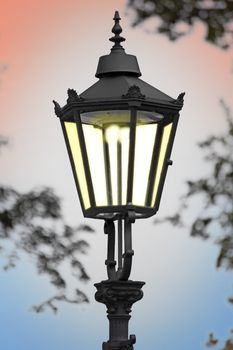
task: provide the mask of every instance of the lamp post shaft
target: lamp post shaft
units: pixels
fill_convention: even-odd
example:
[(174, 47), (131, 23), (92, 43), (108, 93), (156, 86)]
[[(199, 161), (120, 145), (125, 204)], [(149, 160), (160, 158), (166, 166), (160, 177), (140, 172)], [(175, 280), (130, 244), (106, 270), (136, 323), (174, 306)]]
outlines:
[(124, 341), (128, 340), (128, 325), (129, 319), (132, 317), (129, 315), (124, 315), (120, 314), (122, 315), (108, 315), (109, 323), (109, 337), (111, 340), (112, 341)]

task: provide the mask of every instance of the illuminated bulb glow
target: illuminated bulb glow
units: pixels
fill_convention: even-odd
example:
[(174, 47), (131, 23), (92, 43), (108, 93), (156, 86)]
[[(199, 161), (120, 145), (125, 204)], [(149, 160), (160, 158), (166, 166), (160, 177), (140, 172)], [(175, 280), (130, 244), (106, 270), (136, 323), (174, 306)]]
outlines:
[(128, 168), (129, 144), (129, 128), (124, 127), (126, 128), (121, 128), (121, 132), (120, 139), (122, 150), (122, 157), (121, 159), (122, 163), (121, 167), (122, 171), (122, 204), (126, 204), (127, 194), (127, 184), (128, 172)]
[(122, 181), (121, 186), (121, 192), (122, 204), (126, 204), (126, 192), (127, 184), (128, 162), (129, 136), (129, 127), (120, 127), (113, 125), (115, 126), (110, 126), (106, 128), (106, 140), (108, 144), (109, 148), (110, 169), (112, 190), (112, 205), (118, 205), (118, 153), (117, 155), (118, 142), (121, 146), (121, 166), (122, 172), (121, 177)]

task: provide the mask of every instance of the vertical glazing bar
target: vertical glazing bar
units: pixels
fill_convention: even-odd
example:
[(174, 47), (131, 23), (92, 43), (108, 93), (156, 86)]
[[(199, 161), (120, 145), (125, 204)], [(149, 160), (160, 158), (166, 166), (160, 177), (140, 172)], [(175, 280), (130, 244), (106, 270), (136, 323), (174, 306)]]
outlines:
[(122, 219), (119, 219), (118, 222), (118, 270), (121, 270), (122, 268)]
[(109, 146), (106, 139), (106, 133), (104, 128), (103, 131), (103, 147), (104, 159), (106, 179), (106, 188), (108, 205), (112, 205), (113, 200), (112, 197), (112, 189), (111, 178), (110, 161), (109, 150)]
[(127, 191), (127, 204), (132, 203), (133, 182), (134, 168), (135, 149), (136, 133), (136, 126), (137, 112), (135, 108), (134, 107), (131, 111), (130, 125), (130, 129), (129, 152), (128, 172)]
[(159, 152), (162, 140), (163, 131), (163, 127), (162, 125), (158, 125), (155, 137), (155, 139), (152, 156), (150, 169), (149, 174), (148, 183), (145, 201), (145, 205), (147, 206), (151, 206), (151, 204), (153, 193), (154, 186), (156, 173), (157, 169), (158, 161), (160, 152)]
[(80, 144), (83, 161), (85, 171), (86, 179), (88, 190), (89, 197), (91, 206), (96, 206), (96, 205), (93, 186), (90, 169), (88, 158), (85, 141), (80, 115), (79, 111), (74, 111), (74, 119), (76, 122), (77, 131)]
[(122, 203), (122, 146), (120, 141), (118, 141), (117, 144), (117, 187), (118, 201), (118, 205), (121, 205)]

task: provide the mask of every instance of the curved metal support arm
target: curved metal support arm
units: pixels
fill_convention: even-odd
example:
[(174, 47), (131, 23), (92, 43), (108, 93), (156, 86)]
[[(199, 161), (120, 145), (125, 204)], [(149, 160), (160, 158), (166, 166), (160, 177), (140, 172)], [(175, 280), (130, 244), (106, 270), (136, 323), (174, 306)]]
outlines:
[(104, 233), (108, 235), (108, 241), (107, 254), (107, 258), (105, 261), (107, 268), (108, 279), (111, 280), (115, 280), (116, 278), (116, 270), (115, 251), (115, 226), (113, 221), (107, 220), (105, 222), (104, 229)]
[(126, 217), (124, 221), (124, 248), (123, 261), (123, 265), (122, 269), (118, 275), (118, 279), (124, 281), (128, 280), (131, 271), (132, 265), (132, 258), (134, 254), (134, 252), (132, 248), (132, 225), (135, 221), (135, 217), (134, 212), (128, 212)]
[[(114, 222), (110, 220), (105, 220), (104, 231), (108, 236), (108, 247), (107, 258), (105, 262), (107, 268), (108, 280), (116, 280), (127, 281), (130, 275), (131, 270), (132, 266), (132, 258), (134, 254), (132, 247), (132, 230), (131, 226), (135, 221), (135, 215), (133, 211), (129, 211), (126, 216), (124, 220), (124, 253), (122, 256), (121, 247), (123, 243), (119, 241), (119, 237), (121, 240), (121, 235), (118, 236), (118, 245), (121, 249), (118, 249), (118, 259), (119, 257), (118, 265), (118, 269), (116, 272), (115, 249), (115, 227)], [(121, 264), (122, 258), (123, 260), (123, 264)]]

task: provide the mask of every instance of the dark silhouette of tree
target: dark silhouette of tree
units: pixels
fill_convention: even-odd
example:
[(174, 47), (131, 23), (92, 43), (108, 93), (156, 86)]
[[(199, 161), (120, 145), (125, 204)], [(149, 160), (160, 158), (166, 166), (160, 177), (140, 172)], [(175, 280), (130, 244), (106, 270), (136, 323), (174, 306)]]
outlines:
[[(219, 253), (216, 262), (217, 269), (221, 267), (229, 270), (233, 270), (233, 118), (229, 109), (222, 100), (221, 103), (226, 114), (227, 126), (227, 130), (224, 134), (216, 136), (211, 136), (203, 142), (199, 143), (199, 148), (205, 153), (204, 160), (210, 164), (210, 174), (195, 180), (191, 180), (187, 181), (187, 189), (184, 195), (181, 199), (180, 206), (175, 213), (160, 220), (155, 220), (155, 224), (167, 222), (178, 227), (185, 226), (185, 212), (192, 207), (192, 199), (198, 196), (201, 200), (200, 208), (190, 227), (190, 233), (192, 237), (198, 237), (204, 240), (211, 240), (219, 246)], [(219, 343), (212, 332), (206, 346), (215, 346)], [(225, 346), (222, 350), (233, 350), (233, 338), (231, 337), (226, 341)], [(228, 298), (229, 303), (233, 305), (233, 296)]]
[(198, 179), (187, 181), (187, 190), (182, 198), (180, 207), (175, 214), (164, 219), (154, 221), (158, 223), (165, 220), (175, 225), (184, 225), (185, 210), (190, 207), (190, 204), (193, 197), (198, 196), (202, 198), (203, 207), (200, 208), (199, 212), (193, 222), (190, 229), (190, 233), (192, 237), (199, 237), (205, 240), (212, 238), (219, 245), (220, 249), (216, 264), (216, 268), (223, 267), (227, 269), (233, 269), (233, 119), (231, 118), (230, 111), (222, 100), (221, 103), (227, 116), (227, 130), (225, 134), (217, 136), (211, 136), (203, 142), (199, 143), (199, 146), (205, 154), (204, 160), (210, 164), (210, 172), (209, 176), (202, 177)]
[[(217, 340), (216, 337), (212, 334), (214, 333), (210, 333), (209, 336), (209, 338), (206, 344), (206, 347), (211, 348), (215, 348), (216, 346), (219, 342), (218, 338)], [(233, 338), (232, 336), (227, 340), (226, 340), (223, 348), (220, 349), (222, 350), (233, 350)], [(232, 331), (231, 332), (232, 334)]]
[[(80, 254), (86, 254), (89, 247), (88, 242), (82, 238), (83, 232), (92, 233), (93, 229), (86, 225), (81, 225), (77, 227), (68, 226), (65, 222), (62, 213), (61, 204), (61, 200), (55, 193), (53, 189), (47, 187), (30, 191), (26, 193), (21, 193), (12, 187), (0, 186), (0, 253), (5, 262), (3, 267), (5, 271), (15, 267), (20, 258), (20, 253), (24, 252), (33, 258), (39, 274), (45, 274), (49, 277), (50, 283), (54, 286), (57, 291), (55, 295), (49, 298), (33, 308), (35, 312), (43, 312), (47, 306), (55, 312), (57, 311), (57, 302), (63, 301), (76, 304), (83, 302), (88, 302), (88, 298), (84, 292), (77, 288), (73, 289), (68, 285), (68, 280), (62, 271), (62, 266), (69, 266), (70, 273), (78, 281), (88, 281), (89, 277), (80, 259)], [(0, 146), (5, 146), (7, 142), (6, 138), (0, 137)]]
[(1, 83), (1, 76), (7, 69), (8, 68), (6, 64), (1, 62), (0, 63), (0, 85)]
[(0, 151), (2, 146), (6, 146), (8, 144), (8, 140), (4, 137), (1, 135), (0, 136)]
[(133, 23), (133, 27), (149, 19), (153, 18), (156, 32), (164, 34), (171, 40), (175, 40), (189, 33), (192, 28), (198, 21), (205, 25), (206, 31), (205, 40), (223, 49), (227, 49), (233, 45), (233, 0), (128, 0), (128, 7), (133, 10), (135, 17)]

